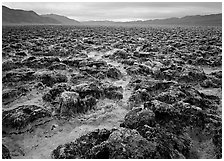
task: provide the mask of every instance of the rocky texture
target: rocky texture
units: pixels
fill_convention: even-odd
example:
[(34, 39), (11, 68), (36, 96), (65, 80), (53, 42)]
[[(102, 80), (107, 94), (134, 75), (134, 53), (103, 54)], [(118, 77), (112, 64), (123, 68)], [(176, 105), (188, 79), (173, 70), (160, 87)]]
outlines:
[(47, 110), (42, 107), (34, 105), (21, 105), (23, 106), (18, 106), (17, 108), (5, 111), (3, 111), (2, 116), (2, 123), (3, 127), (8, 128), (12, 127), (10, 128), (20, 129), (25, 127), (29, 124), (37, 120), (38, 119), (51, 116), (51, 113)]
[(52, 158), (58, 159), (62, 159), (62, 158), (66, 159), (70, 158), (71, 159), (79, 158), (94, 159), (131, 159), (129, 158), (135, 159), (152, 158), (155, 152), (155, 145), (145, 139), (135, 130), (130, 130), (122, 128), (116, 130), (114, 129), (109, 131), (105, 129), (101, 130), (97, 130), (93, 132), (87, 134), (81, 137), (73, 142), (63, 145), (61, 145), (55, 149), (52, 153)]
[(115, 86), (110, 83), (103, 83), (101, 86), (101, 87), (103, 91), (103, 96), (110, 99), (116, 99), (114, 100), (118, 99), (118, 100), (123, 98), (123, 94), (122, 91), (123, 93), (123, 88), (120, 86)]
[(58, 146), (55, 150), (54, 149), (51, 155), (53, 159), (73, 159), (77, 158), (82, 159), (86, 158), (87, 155), (94, 146), (98, 145), (104, 141), (106, 141), (111, 133), (112, 133), (112, 130), (103, 129), (101, 130), (98, 129), (94, 131), (82, 136), (75, 141), (76, 142), (66, 143), (68, 144)]
[(52, 102), (55, 101), (55, 100), (62, 92), (71, 90), (71, 86), (66, 83), (57, 83), (59, 84), (55, 84), (49, 91), (44, 94), (42, 98), (43, 98), (44, 101)]
[(94, 109), (95, 105), (96, 105), (98, 100), (92, 96), (87, 96), (84, 98), (79, 100), (79, 106), (81, 107), (81, 111), (85, 113), (86, 112), (90, 110)]
[(33, 56), (26, 58), (20, 62), (22, 63), (22, 64), (31, 68), (45, 68), (49, 67), (54, 63), (60, 62), (60, 59), (57, 57), (38, 57), (40, 58)]
[(201, 70), (195, 67), (185, 67), (184, 70), (180, 71), (181, 74), (180, 75), (178, 79), (179, 82), (182, 82), (183, 81), (188, 83), (196, 81), (197, 82), (198, 82), (202, 81), (206, 79), (206, 77), (205, 73)]
[(93, 96), (87, 96), (82, 99), (80, 98), (78, 93), (74, 92), (68, 92), (66, 91), (61, 94), (59, 102), (60, 106), (59, 108), (60, 110), (60, 114), (66, 116), (72, 116), (73, 114), (87, 112), (89, 110), (94, 109), (92, 108), (96, 105), (97, 101)]
[(50, 70), (66, 70), (68, 68), (66, 64), (62, 63), (61, 63), (55, 62), (57, 63), (54, 63), (50, 66), (47, 68)]
[(83, 83), (75, 86), (72, 86), (67, 83), (60, 83), (56, 84), (47, 92), (43, 95), (42, 99), (47, 102), (49, 102), (53, 105), (56, 104), (60, 105), (56, 111), (61, 114), (59, 115), (71, 116), (77, 113), (82, 113), (92, 109), (96, 104), (99, 98), (107, 98), (117, 100), (119, 100), (123, 98), (122, 87), (118, 87), (111, 84), (112, 83), (106, 83), (92, 82), (88, 84), (87, 83)]
[(33, 69), (25, 68), (19, 68), (21, 69), (17, 69), (10, 71), (9, 71), (3, 76), (2, 81), (3, 83), (10, 82), (15, 82), (26, 81), (30, 81), (34, 79), (35, 78), (34, 75), (35, 71), (31, 70)]
[[(79, 54), (76, 56), (81, 56), (79, 57), (74, 57), (70, 56), (70, 57), (63, 58), (61, 62), (67, 65), (74, 67), (78, 67), (80, 62), (84, 59), (81, 57), (84, 57), (79, 55)], [(88, 57), (86, 54), (84, 58), (87, 58)]]
[(179, 65), (172, 64), (172, 65), (165, 67), (167, 66), (164, 66), (158, 69), (153, 71), (153, 75), (152, 76), (157, 79), (173, 80), (177, 81), (181, 83), (197, 83), (207, 79), (206, 75), (203, 70), (197, 67), (191, 65), (187, 65), (183, 67), (177, 66)]
[[(12, 154), (16, 158), (28, 158), (49, 157), (50, 151), (53, 148), (51, 142), (56, 140), (62, 145), (55, 149), (52, 154), (53, 158), (176, 158), (221, 158), (221, 138), (222, 134), (221, 129), (222, 122), (221, 115), (221, 100), (222, 74), (221, 70), (222, 60), (222, 49), (221, 28), (181, 27), (159, 28), (155, 27), (141, 28), (110, 27), (60, 26), (20, 26), (12, 27), (3, 27), (2, 45), (3, 73), (3, 102), (4, 116), (3, 123), (12, 125), (21, 129), (18, 133), (22, 132), (27, 137), (22, 137), (20, 142), (17, 136), (4, 133), (7, 146), (14, 143), (24, 146), (25, 156)], [(40, 107), (32, 106), (33, 102), (43, 105), (52, 110), (53, 114), (60, 117), (52, 117), (53, 121), (46, 124), (46, 127), (52, 126), (50, 133), (48, 129), (39, 129), (39, 125), (34, 127), (38, 134), (33, 137), (33, 133), (24, 132), (24, 128), (27, 124), (39, 122), (39, 118), (44, 120), (45, 110)], [(122, 128), (111, 130), (99, 130), (80, 137), (75, 142), (64, 144), (63, 139), (57, 138), (65, 137), (70, 142), (84, 131), (88, 132), (96, 128), (106, 127), (110, 128), (120, 123), (124, 117)], [(63, 126), (51, 125), (52, 122), (59, 122), (63, 121)], [(18, 108), (12, 110), (17, 103), (21, 104)], [(43, 137), (51, 137), (51, 139), (43, 139)], [(44, 130), (43, 134), (38, 132)]]
[(123, 98), (122, 91), (122, 87), (118, 87), (113, 85), (110, 83), (100, 83), (95, 81), (90, 83), (89, 84), (85, 83), (75, 86), (74, 86), (72, 90), (78, 93), (79, 93), (80, 97), (83, 98), (87, 95), (90, 95), (96, 98), (105, 97), (111, 99), (121, 99)]
[(58, 114), (69, 117), (70, 116), (74, 115), (74, 114), (86, 112), (89, 110), (93, 109), (97, 102), (97, 99), (94, 97), (90, 95), (86, 95), (81, 98), (79, 94), (79, 93), (72, 91), (72, 87), (65, 83), (61, 83), (53, 86), (54, 87), (42, 96), (43, 100), (51, 103), (54, 105), (56, 102), (58, 105), (59, 106), (55, 109)]
[(177, 132), (186, 126), (195, 126), (195, 124), (198, 126), (204, 126), (205, 122), (204, 117), (206, 116), (205, 115), (201, 108), (195, 107), (197, 106), (192, 106), (187, 103), (178, 102), (173, 105), (166, 104), (166, 103), (155, 100), (154, 100), (144, 104), (145, 107), (152, 110), (155, 114), (155, 120), (161, 124), (166, 123), (174, 122), (174, 126), (173, 124), (170, 128), (175, 128), (174, 131)]
[[(162, 158), (191, 158), (193, 154), (191, 145), (192, 139), (186, 131), (187, 128), (199, 128), (202, 135), (206, 136), (205, 138), (213, 140), (215, 146), (216, 156), (218, 159), (220, 156), (220, 144), (217, 144), (217, 140), (221, 139), (220, 135), (221, 119), (216, 111), (220, 103), (220, 100), (217, 96), (205, 94), (198, 91), (190, 85), (187, 85), (171, 81), (160, 81), (134, 78), (129, 85), (133, 87), (134, 91), (129, 99), (129, 103), (134, 103), (131, 107), (137, 106), (140, 104), (145, 103), (143, 108), (135, 108), (126, 114), (124, 121), (121, 126), (126, 128), (135, 129), (145, 138), (150, 141), (156, 142), (158, 154), (157, 157)], [(162, 140), (166, 140), (166, 142), (160, 141)]]
[(216, 77), (217, 78), (221, 79), (222, 77), (222, 71), (213, 71), (215, 72), (211, 72), (210, 75), (212, 75)]
[(165, 128), (159, 127), (152, 127), (144, 126), (144, 128), (139, 128), (140, 134), (142, 135), (148, 140), (156, 144), (156, 153), (155, 158), (159, 159), (163, 158), (164, 159), (185, 159), (189, 157), (190, 153), (190, 139), (186, 134), (186, 136), (182, 134), (178, 135), (175, 134), (171, 132)]
[(16, 62), (12, 60), (9, 60), (2, 62), (2, 71), (6, 71), (18, 68), (22, 65), (18, 62)]
[(155, 153), (156, 149), (155, 145), (152, 142), (148, 141), (139, 134), (136, 130), (132, 130), (126, 129), (121, 128), (121, 129), (116, 130), (110, 134), (109, 139), (104, 142), (92, 148), (89, 155), (89, 158), (100, 159), (98, 158), (113, 159), (137, 159), (154, 158)]
[(2, 145), (2, 159), (11, 159), (10, 151), (8, 149), (3, 143)]
[(115, 50), (113, 54), (112, 52), (112, 55), (108, 58), (117, 59), (126, 59), (131, 55), (129, 54), (124, 50), (116, 50), (116, 52)]
[(3, 104), (7, 104), (15, 100), (21, 96), (26, 95), (26, 94), (29, 90), (29, 87), (25, 85), (11, 89), (10, 88), (8, 89), (4, 89), (2, 92), (2, 102)]
[(129, 99), (129, 102), (136, 104), (138, 104), (146, 101), (151, 99), (151, 96), (148, 94), (146, 89), (139, 89), (134, 91)]
[(120, 79), (122, 75), (120, 71), (115, 67), (111, 65), (109, 65), (104, 61), (99, 60), (95, 61), (91, 60), (86, 60), (79, 62), (79, 70), (83, 71), (82, 72), (82, 74), (84, 74), (86, 73), (93, 77), (98, 78), (100, 78), (99, 74), (100, 75), (106, 75), (100, 79), (102, 79), (106, 78), (106, 77), (114, 79)]
[[(100, 76), (98, 72), (95, 76), (96, 77), (94, 77), (86, 72), (81, 72), (83, 73), (75, 73), (71, 74), (71, 78), (70, 79), (71, 83), (75, 84), (75, 85), (84, 83), (87, 82), (85, 83), (89, 82), (92, 82), (98, 80), (95, 78), (99, 78)], [(105, 78), (105, 76), (102, 72), (102, 77), (100, 78)]]
[[(64, 145), (61, 145), (52, 152), (52, 158), (93, 158), (97, 159), (102, 158), (108, 158), (112, 159), (115, 158), (124, 159), (133, 158), (137, 159), (144, 158), (170, 158), (177, 159), (190, 158), (191, 154), (191, 139), (185, 131), (186, 127), (200, 127), (203, 131), (207, 124), (213, 124), (218, 125), (219, 119), (205, 112), (201, 108), (187, 104), (189, 103), (178, 102), (171, 105), (156, 100), (152, 100), (154, 101), (148, 102), (144, 105), (144, 109), (140, 108), (131, 110), (125, 117), (124, 122), (120, 125), (126, 128), (117, 129), (110, 133), (104, 141), (94, 141), (95, 144), (89, 144), (94, 139), (82, 141), (81, 142), (89, 145), (87, 150), (85, 145), (81, 145), (79, 141), (92, 133), (85, 135), (79, 138), (74, 142), (68, 143)], [(218, 132), (212, 137), (216, 137), (220, 133)], [(83, 149), (84, 148), (86, 153), (77, 149)], [(214, 142), (218, 144), (215, 139)], [(213, 122), (210, 118), (214, 120)]]
[(130, 98), (129, 97), (129, 102), (133, 102), (134, 104), (138, 104), (142, 102), (148, 101), (148, 100), (152, 99), (153, 96), (157, 95), (157, 94), (162, 92), (169, 88), (171, 86), (176, 84), (176, 82), (168, 81), (161, 81), (147, 80), (147, 78), (140, 79), (136, 78), (138, 79), (133, 79), (130, 84), (134, 89)]
[(220, 119), (211, 114), (207, 113), (200, 108), (189, 104), (188, 103), (178, 102), (171, 105), (155, 100), (145, 103), (144, 109), (140, 108), (135, 109), (127, 113), (125, 117), (124, 123), (120, 126), (124, 127), (138, 130), (140, 134), (148, 140), (156, 142), (157, 148), (157, 152), (160, 154), (156, 157), (163, 158), (190, 158), (191, 146), (190, 148), (191, 139), (185, 131), (187, 127), (200, 127), (203, 132), (207, 131), (207, 136), (212, 135), (213, 127), (211, 127), (205, 131), (205, 127), (211, 124), (217, 126)]
[(154, 126), (156, 122), (155, 121), (155, 115), (153, 111), (147, 109), (137, 108), (135, 109), (130, 111), (125, 115), (124, 122), (121, 126), (126, 127), (132, 129), (137, 129), (137, 127), (146, 125), (153, 126)]
[(121, 73), (118, 69), (114, 67), (110, 67), (106, 72), (107, 77), (115, 79), (120, 79), (122, 74)]
[(63, 115), (69, 115), (67, 116), (77, 113), (78, 113), (82, 110), (79, 107), (78, 102), (79, 94), (75, 92), (63, 92), (60, 97), (60, 114)]
[(48, 86), (52, 87), (54, 84), (63, 82), (67, 82), (67, 77), (66, 75), (59, 72), (53, 71), (45, 71), (41, 72), (37, 72), (34, 74), (36, 78), (44, 84)]
[(94, 66), (98, 68), (104, 66), (108, 65), (107, 64), (105, 61), (99, 60), (98, 61), (92, 60), (84, 60), (80, 62), (79, 63), (79, 67), (86, 67), (86, 66), (90, 67), (94, 67)]
[(149, 66), (140, 64), (133, 64), (135, 65), (131, 66), (126, 69), (128, 74), (131, 75), (146, 75), (144, 76), (150, 75), (152, 74), (152, 70)]
[(92, 82), (88, 84), (87, 83), (79, 84), (81, 85), (74, 86), (72, 90), (78, 93), (79, 93), (80, 97), (83, 98), (88, 95), (90, 95), (96, 98), (100, 98), (102, 96), (103, 92), (102, 88), (101, 88), (97, 82)]
[(222, 78), (220, 78), (220, 76), (213, 73), (210, 73), (212, 74), (208, 77), (209, 78), (200, 83), (201, 86), (205, 88), (221, 88), (222, 86)]
[(215, 127), (214, 131), (214, 135), (212, 140), (215, 146), (215, 154), (217, 159), (221, 159), (222, 157), (222, 125), (220, 124), (219, 123), (217, 127)]
[(220, 103), (218, 98), (215, 96), (211, 96), (201, 93), (195, 89), (191, 86), (187, 85), (177, 84), (176, 82), (168, 81), (158, 81), (134, 80), (131, 84), (134, 88), (132, 95), (129, 99), (129, 101), (134, 103), (137, 104), (139, 103), (148, 101), (153, 99), (153, 98), (169, 104), (172, 104), (178, 101), (182, 101), (188, 103), (192, 104), (190, 105), (195, 105), (203, 109), (217, 109), (218, 107), (217, 105)]

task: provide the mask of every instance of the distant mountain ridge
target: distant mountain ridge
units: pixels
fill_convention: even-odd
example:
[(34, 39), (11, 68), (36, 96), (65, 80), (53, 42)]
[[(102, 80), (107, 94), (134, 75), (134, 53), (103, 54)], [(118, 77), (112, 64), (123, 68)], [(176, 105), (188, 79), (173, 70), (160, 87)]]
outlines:
[(221, 26), (222, 24), (222, 14), (212, 14), (210, 15), (202, 15), (204, 16), (199, 15), (191, 16), (187, 16), (180, 18), (174, 18), (159, 20), (150, 20), (144, 21), (144, 23), (161, 24), (172, 25), (170, 24), (183, 25), (189, 25), (212, 26)]
[(118, 25), (132, 25), (136, 26), (143, 25), (181, 25), (200, 26), (222, 26), (222, 15), (220, 12), (220, 14), (202, 15), (204, 16), (199, 15), (193, 16), (187, 16), (180, 18), (175, 17), (164, 19), (145, 20), (145, 21), (140, 20), (134, 21), (123, 22), (107, 21), (87, 21), (81, 22), (82, 24), (89, 25), (100, 25), (104, 26), (111, 25), (115, 26)]
[(2, 24), (61, 24), (57, 20), (46, 17), (42, 17), (33, 11), (16, 10), (8, 8), (9, 7), (2, 6)]
[(67, 17), (59, 15), (53, 14), (43, 15), (39, 15), (33, 11), (28, 11), (15, 9), (11, 9), (5, 6), (2, 6), (2, 24), (5, 25), (11, 25), (16, 24), (14, 25), (24, 24), (28, 24), (26, 25), (33, 24), (43, 24), (50, 25), (48, 24), (61, 25), (72, 25), (79, 24), (79, 22), (75, 20), (67, 18)]
[(46, 17), (54, 19), (58, 21), (62, 24), (69, 25), (75, 25), (80, 23), (80, 22), (73, 19), (71, 19), (67, 17), (59, 15), (53, 14), (48, 14), (44, 15), (40, 15), (43, 17)]
[(222, 13), (218, 14), (204, 15), (186, 16), (181, 18), (172, 17), (174, 18), (160, 19), (149, 20), (141, 21), (143, 20), (125, 22), (105, 21), (86, 21), (80, 22), (76, 20), (72, 19), (69, 18), (62, 15), (50, 14), (43, 15), (39, 15), (33, 11), (27, 11), (15, 9), (11, 9), (5, 6), (2, 6), (2, 24), (5, 25), (10, 24), (14, 25), (19, 24), (41, 24), (68, 25), (75, 25), (104, 26), (138, 26), (159, 25), (180, 25), (201, 26), (222, 26)]

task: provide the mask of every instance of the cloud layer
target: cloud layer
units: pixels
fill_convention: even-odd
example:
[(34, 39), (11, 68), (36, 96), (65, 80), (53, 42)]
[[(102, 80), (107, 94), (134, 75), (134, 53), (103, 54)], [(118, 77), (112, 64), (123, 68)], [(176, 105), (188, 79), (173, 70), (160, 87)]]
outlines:
[(110, 20), (121, 21), (138, 20), (157, 19), (175, 17), (182, 17), (188, 15), (202, 15), (218, 13), (222, 13), (222, 6), (221, 2), (160, 2), (81, 2), (63, 2), (65, 3), (59, 2), (5, 2), (2, 4), (8, 7), (15, 9), (32, 10), (40, 14), (46, 14), (53, 13), (67, 16), (67, 17), (75, 19), (79, 21), (94, 20)]

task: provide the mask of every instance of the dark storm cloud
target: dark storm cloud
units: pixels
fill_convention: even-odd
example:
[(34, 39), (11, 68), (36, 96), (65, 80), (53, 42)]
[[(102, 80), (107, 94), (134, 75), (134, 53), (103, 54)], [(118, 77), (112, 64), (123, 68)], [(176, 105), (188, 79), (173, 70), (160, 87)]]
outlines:
[(69, 2), (64, 3), (58, 2), (55, 3), (51, 2), (42, 2), (44, 3), (37, 2), (33, 3), (25, 2), (11, 2), (2, 4), (11, 8), (14, 8), (28, 10), (33, 10), (39, 14), (43, 14), (52, 13), (63, 15), (76, 19), (80, 21), (89, 20), (116, 20), (120, 21), (142, 19), (168, 18), (169, 17), (182, 17), (188, 15), (202, 15), (216, 13), (222, 13), (221, 2), (179, 2), (181, 3), (175, 2), (115, 2), (82, 2), (84, 3), (76, 2), (75, 3)]

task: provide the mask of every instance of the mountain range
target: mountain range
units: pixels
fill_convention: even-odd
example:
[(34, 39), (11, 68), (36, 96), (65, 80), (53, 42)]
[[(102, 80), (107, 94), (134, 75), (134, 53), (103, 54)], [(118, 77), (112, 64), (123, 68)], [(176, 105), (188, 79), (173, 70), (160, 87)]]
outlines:
[(80, 22), (73, 19), (71, 19), (67, 17), (59, 15), (53, 14), (47, 14), (45, 15), (41, 15), (42, 17), (54, 19), (58, 21), (62, 24), (71, 25), (75, 25), (80, 23)]
[(2, 6), (2, 24), (5, 25), (10, 25), (17, 24), (15, 25), (22, 24), (45, 24), (70, 25), (76, 25), (80, 23), (81, 22), (75, 21), (77, 20), (70, 19), (64, 16), (53, 14), (39, 15), (33, 11), (27, 11), (15, 9), (11, 9), (5, 6)]
[(5, 6), (2, 6), (2, 24), (5, 25), (21, 25), (25, 24), (30, 25), (40, 24), (49, 25), (84, 25), (99, 26), (97, 25), (104, 26), (131, 26), (164, 25), (180, 25), (201, 26), (222, 26), (222, 14), (200, 15), (191, 16), (187, 16), (180, 18), (172, 17), (174, 18), (162, 19), (147, 20), (143, 21), (142, 20), (134, 21), (123, 22), (107, 21), (86, 21), (80, 22), (76, 20), (72, 19), (69, 18), (62, 15), (50, 14), (43, 15), (39, 15), (33, 11), (27, 11), (15, 9), (11, 9)]

